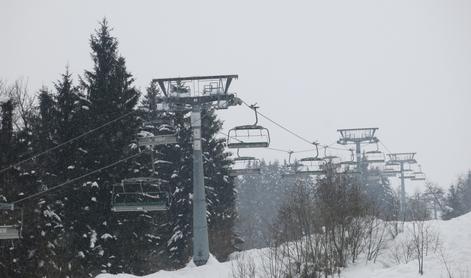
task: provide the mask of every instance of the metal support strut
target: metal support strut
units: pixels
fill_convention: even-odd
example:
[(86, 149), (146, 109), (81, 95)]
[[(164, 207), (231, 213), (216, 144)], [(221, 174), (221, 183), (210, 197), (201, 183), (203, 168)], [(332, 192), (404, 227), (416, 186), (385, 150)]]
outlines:
[(401, 193), (400, 200), (400, 218), (399, 220), (404, 222), (405, 220), (405, 205), (406, 201), (405, 194), (405, 185), (404, 166), (404, 162), (400, 162), (400, 171), (401, 177), (400, 175), (401, 183), (401, 190), (400, 195)]
[(205, 265), (209, 258), (209, 252), (208, 233), (206, 211), (206, 203), (204, 181), (204, 175), (201, 138), (201, 107), (198, 105), (194, 105), (191, 115), (191, 120), (193, 135), (193, 260), (196, 266)]

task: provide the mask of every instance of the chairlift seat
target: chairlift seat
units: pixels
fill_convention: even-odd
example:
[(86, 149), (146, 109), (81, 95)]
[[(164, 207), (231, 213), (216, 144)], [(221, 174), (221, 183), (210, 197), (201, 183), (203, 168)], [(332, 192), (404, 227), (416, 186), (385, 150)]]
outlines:
[(129, 178), (122, 180), (122, 182), (113, 186), (111, 210), (117, 212), (155, 211), (163, 211), (168, 210), (169, 200), (169, 193), (160, 189), (162, 184), (166, 183), (166, 181), (152, 177), (137, 177), (135, 178)]
[(383, 171), (381, 174), (382, 176), (387, 177), (395, 177), (398, 173), (395, 172), (397, 171)]
[(382, 152), (378, 150), (374, 150), (372, 151), (368, 151), (364, 153), (365, 157), (365, 161), (368, 163), (383, 163), (385, 162), (385, 158)]
[(298, 166), (295, 171), (296, 174), (307, 175), (322, 175), (326, 173), (326, 172), (323, 166), (324, 166), (325, 161), (324, 160), (317, 157), (305, 157), (307, 158), (302, 158), (298, 161), (303, 162), (309, 162), (306, 164), (302, 163), (298, 165)]
[(20, 237), (20, 226), (18, 225), (4, 225), (0, 226), (0, 240), (8, 240), (19, 239)]
[(253, 175), (258, 175), (261, 173), (261, 169), (259, 168), (248, 168), (246, 169), (230, 169), (229, 172), (229, 176), (235, 177), (236, 176)]
[(146, 192), (145, 194), (137, 193), (128, 193), (124, 192), (115, 194), (113, 201), (112, 207), (112, 211), (117, 212), (126, 212), (149, 211), (163, 211), (168, 210), (168, 196), (167, 192)]
[(160, 184), (166, 182), (166, 181), (159, 178), (149, 177), (135, 177), (133, 178), (127, 178), (122, 180), (123, 185), (124, 184), (133, 183), (141, 183), (156, 184)]
[(357, 165), (357, 162), (355, 161), (343, 161), (338, 164), (343, 165), (347, 165), (345, 166), (352, 165)]
[(138, 145), (141, 146), (155, 146), (160, 145), (175, 144), (177, 143), (177, 139), (175, 135), (173, 134), (167, 134), (163, 135), (159, 135), (143, 137), (139, 137), (138, 140)]
[(321, 175), (325, 174), (325, 171), (323, 170), (312, 170), (306, 169), (308, 170), (300, 169), (302, 170), (297, 169), (295, 173), (299, 175)]
[(426, 180), (425, 174), (423, 172), (419, 171), (411, 173), (416, 177), (412, 178), (410, 179), (416, 181), (421, 181)]
[(322, 158), (316, 157), (304, 157), (306, 158), (302, 158), (298, 161), (305, 162), (313, 162), (317, 161), (324, 162), (326, 161)]
[(261, 173), (261, 169), (259, 166), (259, 160), (254, 157), (246, 156), (240, 156), (233, 159), (234, 163), (233, 167), (229, 170), (229, 176), (233, 176), (233, 177), (237, 176), (246, 175), (257, 175)]

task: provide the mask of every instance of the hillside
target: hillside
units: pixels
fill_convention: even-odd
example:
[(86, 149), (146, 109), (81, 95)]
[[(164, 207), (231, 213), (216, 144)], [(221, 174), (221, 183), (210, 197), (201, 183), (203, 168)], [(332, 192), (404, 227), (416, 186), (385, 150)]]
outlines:
[[(388, 239), (387, 247), (378, 258), (377, 262), (366, 264), (363, 260), (344, 269), (341, 276), (347, 278), (355, 278), (359, 277), (366, 278), (399, 278), (417, 277), (432, 278), (442, 278), (449, 277), (445, 262), (453, 278), (466, 278), (471, 277), (471, 213), (447, 221), (437, 220), (424, 222), (434, 234), (438, 236), (440, 244), (436, 252), (430, 251), (424, 260), (424, 276), (419, 276), (417, 269), (417, 262), (416, 258), (410, 258), (410, 262), (397, 264), (393, 255), (397, 247), (402, 245), (412, 228), (411, 223), (406, 223), (404, 233), (400, 233), (397, 237)], [(206, 266), (196, 267), (191, 263), (185, 268), (175, 271), (161, 271), (143, 277), (150, 278), (218, 278), (233, 277), (232, 273), (238, 263), (237, 260), (221, 263), (212, 258)], [(267, 253), (267, 249), (255, 249), (236, 254), (232, 257), (243, 256), (245, 261), (254, 261), (256, 268), (257, 277), (265, 277), (262, 260)], [(114, 275), (102, 274), (96, 278), (129, 278), (137, 276), (125, 274)]]

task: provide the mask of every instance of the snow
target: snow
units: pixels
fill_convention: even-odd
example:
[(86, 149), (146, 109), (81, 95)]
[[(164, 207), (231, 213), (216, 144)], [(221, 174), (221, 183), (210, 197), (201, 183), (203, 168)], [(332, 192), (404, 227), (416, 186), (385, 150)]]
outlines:
[[(425, 222), (439, 235), (443, 257), (439, 252), (431, 252), (424, 258), (424, 276), (418, 274), (417, 260), (413, 258), (407, 263), (397, 263), (392, 259), (390, 249), (385, 250), (378, 258), (376, 263), (367, 263), (363, 260), (344, 269), (341, 274), (341, 278), (416, 278), (420, 277), (427, 278), (442, 278), (449, 277), (445, 264), (447, 264), (452, 277), (461, 278), (471, 278), (471, 213), (448, 221), (434, 220)], [(230, 261), (220, 263), (212, 256), (206, 265), (197, 267), (191, 262), (184, 268), (174, 271), (162, 271), (142, 277), (149, 278), (233, 278), (232, 272), (239, 261), (252, 262), (256, 267), (257, 278), (267, 277), (263, 273), (263, 259), (268, 253), (268, 248), (264, 249), (255, 249), (232, 254)], [(401, 243), (406, 237), (412, 226), (411, 222), (404, 225), (404, 232), (399, 234), (395, 239), (390, 239), (388, 244), (390, 248)], [(100, 274), (96, 278), (134, 278), (138, 276), (126, 274), (113, 275), (109, 274)]]

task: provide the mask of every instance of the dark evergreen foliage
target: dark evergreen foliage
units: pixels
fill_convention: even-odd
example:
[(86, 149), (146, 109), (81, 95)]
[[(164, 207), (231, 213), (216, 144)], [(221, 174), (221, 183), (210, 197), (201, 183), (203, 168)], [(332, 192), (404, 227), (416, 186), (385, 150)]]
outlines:
[[(143, 99), (142, 109), (136, 109), (140, 94), (133, 84), (134, 80), (126, 68), (125, 59), (118, 53), (118, 40), (111, 35), (107, 20), (103, 20), (90, 39), (93, 67), (80, 78), (79, 86), (75, 86), (68, 68), (54, 85), (54, 91), (42, 88), (37, 96), (37, 105), (27, 112), (15, 108), (15, 99), (1, 104), (0, 148), (0, 169), (51, 148), (55, 149), (0, 174), (0, 196), (2, 202), (10, 202), (50, 188), (88, 173), (131, 155), (141, 153), (137, 157), (48, 193), (21, 203), (24, 213), (23, 238), (19, 241), (3, 243), (0, 261), (0, 277), (91, 277), (102, 272), (119, 273), (124, 272), (141, 275), (164, 269), (177, 268), (187, 263), (191, 257), (192, 217), (192, 163), (191, 126), (189, 115), (184, 113), (170, 113), (157, 110), (156, 96), (160, 95), (156, 85), (152, 83)], [(211, 244), (211, 251), (222, 260), (233, 251), (233, 228), (235, 217), (235, 193), (233, 181), (226, 173), (231, 162), (224, 148), (224, 141), (215, 137), (223, 125), (212, 111), (203, 111), (203, 127), (206, 185)], [(127, 177), (161, 177), (171, 195), (169, 212), (113, 213), (111, 209), (112, 185)], [(176, 132), (179, 144), (152, 148), (137, 147), (136, 134), (145, 129), (145, 121), (160, 120), (152, 133)], [(14, 113), (21, 113), (22, 122), (14, 130)], [(89, 135), (76, 139), (80, 135), (104, 124), (108, 125)], [(20, 219), (9, 215), (10, 220), (20, 223)]]

